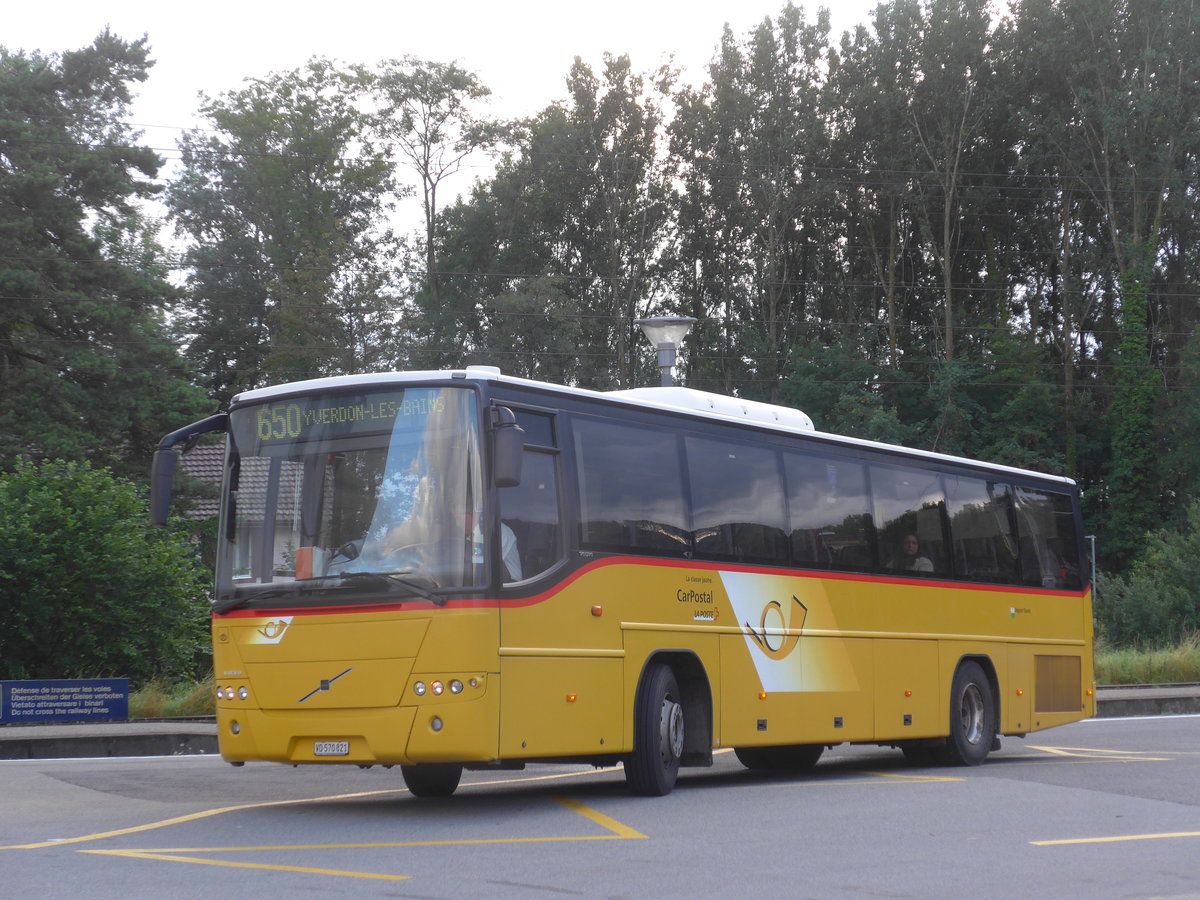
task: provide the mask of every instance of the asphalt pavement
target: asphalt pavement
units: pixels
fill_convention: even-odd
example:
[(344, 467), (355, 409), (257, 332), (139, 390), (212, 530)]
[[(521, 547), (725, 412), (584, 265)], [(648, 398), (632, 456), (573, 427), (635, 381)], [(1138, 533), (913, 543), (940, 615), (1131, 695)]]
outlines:
[[(34, 759), (157, 756), (218, 753), (215, 720), (211, 719), (170, 720), (164, 719), (101, 723), (28, 725), (0, 725), (0, 759)], [(1099, 688), (1097, 698), (1097, 718), (1164, 715), (1200, 714), (1200, 684)]]

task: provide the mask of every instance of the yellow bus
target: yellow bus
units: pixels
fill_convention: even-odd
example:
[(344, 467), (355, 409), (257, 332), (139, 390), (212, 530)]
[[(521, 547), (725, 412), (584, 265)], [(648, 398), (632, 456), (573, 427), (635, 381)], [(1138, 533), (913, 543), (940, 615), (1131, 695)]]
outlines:
[(155, 520), (164, 521), (177, 450), (206, 432), (227, 432), (212, 623), (220, 752), (231, 763), (398, 765), (417, 796), (450, 795), (465, 768), (517, 768), (541, 760), (623, 765), (629, 788), (642, 796), (668, 794), (681, 766), (711, 766), (714, 748), (731, 748), (750, 769), (802, 770), (815, 764), (825, 747), (847, 742), (895, 746), (916, 764), (979, 765), (1000, 740), (1093, 715), (1092, 618), (1076, 486), (1065, 478), (817, 432), (802, 412), (674, 387), (601, 393), (509, 377), (488, 366), (460, 370), (335, 377), (246, 391), (225, 412), (167, 435), (156, 452), (153, 498)]

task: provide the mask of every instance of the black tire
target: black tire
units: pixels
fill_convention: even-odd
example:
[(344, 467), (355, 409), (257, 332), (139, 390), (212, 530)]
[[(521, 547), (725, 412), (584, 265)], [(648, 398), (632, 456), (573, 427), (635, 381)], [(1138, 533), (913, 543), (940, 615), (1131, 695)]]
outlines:
[(976, 662), (969, 660), (961, 663), (953, 679), (950, 698), (950, 734), (945, 743), (939, 750), (940, 761), (945, 765), (958, 766), (977, 766), (986, 759), (996, 735), (996, 705), (991, 685), (982, 667)]
[(914, 744), (903, 744), (900, 748), (907, 762), (913, 766), (927, 767), (939, 765), (941, 761), (940, 756), (941, 746), (924, 743), (916, 743)]
[(784, 746), (735, 748), (735, 755), (744, 766), (752, 770), (784, 772), (802, 772), (813, 768), (823, 753), (824, 744), (802, 744)]
[(421, 764), (419, 765), (402, 765), (401, 769), (406, 785), (413, 796), (424, 798), (440, 798), (452, 795), (459, 784), (463, 770), (462, 764)]
[(662, 796), (670, 793), (676, 783), (684, 742), (684, 715), (678, 683), (671, 669), (666, 665), (654, 664), (645, 672), (639, 689), (635, 712), (633, 751), (624, 761), (627, 784), (633, 793), (644, 796)]

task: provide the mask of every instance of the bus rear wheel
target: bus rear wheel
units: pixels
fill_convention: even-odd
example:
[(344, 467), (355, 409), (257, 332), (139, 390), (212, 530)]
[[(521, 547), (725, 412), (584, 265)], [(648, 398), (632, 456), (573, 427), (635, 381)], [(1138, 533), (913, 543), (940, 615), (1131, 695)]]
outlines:
[(969, 659), (960, 665), (953, 679), (950, 700), (950, 735), (939, 751), (940, 760), (943, 764), (957, 766), (977, 766), (986, 759), (996, 735), (996, 704), (991, 685), (981, 665)]
[(643, 796), (662, 796), (670, 793), (676, 782), (684, 745), (684, 713), (677, 680), (669, 665), (655, 664), (646, 671), (639, 689), (634, 726), (634, 750), (624, 761), (627, 784), (634, 793)]
[(462, 764), (437, 764), (401, 765), (401, 772), (411, 795), (422, 798), (438, 798), (452, 795), (459, 784), (463, 770)]
[(825, 750), (823, 744), (802, 744), (797, 745), (766, 747), (735, 748), (735, 755), (744, 766), (752, 770), (789, 772), (800, 772), (813, 768)]

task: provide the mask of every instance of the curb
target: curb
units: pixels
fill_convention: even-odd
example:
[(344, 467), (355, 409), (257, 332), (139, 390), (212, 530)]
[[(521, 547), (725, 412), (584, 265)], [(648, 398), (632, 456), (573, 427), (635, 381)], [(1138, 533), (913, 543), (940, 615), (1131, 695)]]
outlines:
[(1107, 718), (1145, 716), (1184, 715), (1200, 713), (1200, 685), (1189, 684), (1185, 685), (1160, 685), (1134, 686), (1098, 689), (1096, 718)]
[(218, 750), (215, 720), (208, 719), (200, 721), (178, 722), (125, 722), (66, 725), (28, 725), (0, 727), (0, 760), (123, 757), (216, 754)]

